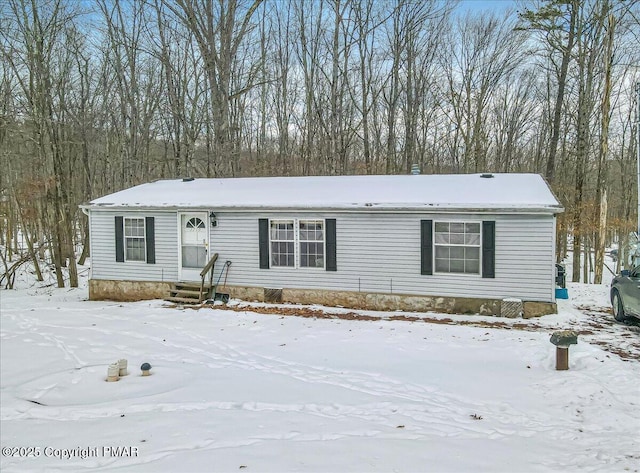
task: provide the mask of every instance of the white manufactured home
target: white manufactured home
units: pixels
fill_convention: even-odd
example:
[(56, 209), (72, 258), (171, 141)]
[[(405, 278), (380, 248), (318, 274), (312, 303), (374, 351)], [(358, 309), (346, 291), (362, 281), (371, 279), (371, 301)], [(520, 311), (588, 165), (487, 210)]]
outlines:
[[(82, 206), (89, 217), (91, 258), (90, 299), (133, 300), (187, 296), (190, 284), (202, 284), (202, 275), (208, 275), (214, 290), (242, 299), (310, 303), (385, 310), (436, 311), (501, 315), (502, 300), (522, 300), (525, 317), (555, 312), (555, 237), (556, 215), (563, 210), (543, 178), (535, 174), (471, 174), (463, 175), (418, 175), (246, 178), (160, 180), (107, 195)], [(211, 260), (215, 260), (212, 272), (203, 270)]]

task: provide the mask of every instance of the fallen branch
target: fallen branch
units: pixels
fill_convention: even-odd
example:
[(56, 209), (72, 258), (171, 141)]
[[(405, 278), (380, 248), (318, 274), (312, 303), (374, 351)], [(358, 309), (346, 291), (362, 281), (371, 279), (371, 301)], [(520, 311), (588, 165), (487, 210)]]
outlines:
[(8, 266), (4, 256), (2, 257), (5, 268), (5, 272), (0, 278), (0, 286), (6, 278), (6, 282), (5, 289), (13, 289), (17, 269), (31, 259), (28, 254), (21, 256), (21, 258), (9, 267)]

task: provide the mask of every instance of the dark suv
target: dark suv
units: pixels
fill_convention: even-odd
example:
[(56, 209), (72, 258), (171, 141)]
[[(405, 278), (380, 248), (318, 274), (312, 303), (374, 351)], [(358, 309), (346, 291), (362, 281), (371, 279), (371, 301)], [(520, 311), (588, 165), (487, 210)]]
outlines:
[(631, 270), (624, 270), (612, 280), (611, 287), (611, 299), (613, 307), (613, 313), (616, 320), (622, 322), (628, 317), (635, 317), (640, 319), (640, 265)]

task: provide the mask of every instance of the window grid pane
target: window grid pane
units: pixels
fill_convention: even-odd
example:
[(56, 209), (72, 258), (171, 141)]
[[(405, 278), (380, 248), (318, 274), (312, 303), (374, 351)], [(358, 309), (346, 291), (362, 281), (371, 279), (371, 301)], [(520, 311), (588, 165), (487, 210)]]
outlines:
[(301, 248), (300, 265), (302, 267), (315, 267), (322, 268), (324, 265), (324, 243), (313, 243), (301, 242), (300, 247)]
[(294, 221), (272, 221), (270, 234), (271, 238), (271, 266), (278, 267), (295, 267), (295, 262)]
[(481, 238), (480, 234), (481, 228), (480, 223), (446, 222), (435, 222), (435, 229), (434, 239), (435, 249), (435, 272), (476, 274), (480, 274), (480, 250)]
[(275, 220), (270, 222), (270, 238), (271, 266), (276, 267), (300, 267), (324, 268), (324, 220), (294, 221), (279, 221)]
[(187, 221), (186, 227), (189, 228), (205, 228), (205, 225), (203, 221), (199, 218), (191, 218), (191, 219)]
[(299, 246), (300, 250), (300, 267), (305, 267), (324, 268), (324, 244), (323, 221), (300, 221), (299, 223), (300, 237), (299, 235), (300, 242)]
[(125, 259), (127, 261), (146, 261), (146, 256), (145, 227), (145, 222), (144, 218), (124, 218)]
[(131, 261), (145, 261), (145, 240), (137, 238), (126, 238), (126, 260)]
[(124, 231), (125, 237), (145, 237), (144, 229), (145, 229), (144, 219), (140, 218), (125, 218), (124, 223)]

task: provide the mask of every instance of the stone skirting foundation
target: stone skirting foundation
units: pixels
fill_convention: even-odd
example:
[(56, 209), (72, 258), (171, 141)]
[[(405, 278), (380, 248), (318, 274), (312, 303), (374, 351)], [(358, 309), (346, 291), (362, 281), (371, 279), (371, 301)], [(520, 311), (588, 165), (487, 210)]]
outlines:
[(89, 300), (105, 300), (126, 301), (130, 302), (144, 300), (159, 299), (163, 299), (169, 296), (169, 292), (172, 286), (171, 282), (135, 281), (97, 280), (89, 280)]
[[(433, 312), (457, 314), (475, 314), (497, 316), (501, 315), (501, 300), (493, 299), (423, 296), (403, 294), (385, 294), (309, 289), (267, 288), (261, 287), (227, 286), (220, 288), (219, 292), (228, 293), (231, 297), (248, 301), (293, 303), (304, 304), (318, 304), (328, 306), (338, 306), (347, 308), (385, 311), (400, 310), (410, 312)], [(94, 280), (89, 280), (89, 300), (100, 300), (134, 301), (152, 299), (162, 299), (168, 297), (172, 282)], [(556, 313), (557, 309), (556, 303), (528, 301), (523, 301), (523, 318), (531, 318)]]

